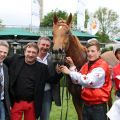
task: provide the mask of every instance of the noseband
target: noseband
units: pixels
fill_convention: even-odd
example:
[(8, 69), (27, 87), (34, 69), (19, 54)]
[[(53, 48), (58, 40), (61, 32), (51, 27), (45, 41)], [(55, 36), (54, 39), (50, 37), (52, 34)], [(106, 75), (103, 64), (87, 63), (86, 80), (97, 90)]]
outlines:
[[(61, 65), (65, 63), (66, 56), (66, 52), (69, 46), (69, 41), (71, 38), (72, 34), (70, 30), (69, 30), (66, 32), (64, 33), (68, 35), (68, 38), (66, 39), (68, 39), (66, 43), (65, 44), (66, 47), (64, 49), (52, 50), (51, 53), (52, 58), (53, 62)], [(63, 21), (59, 21), (58, 25), (59, 27), (60, 30), (63, 26), (65, 29), (68, 29), (68, 25)]]
[(65, 62), (66, 54), (64, 49), (61, 50), (61, 49), (57, 50), (52, 50), (51, 54), (53, 62), (56, 64), (63, 65)]

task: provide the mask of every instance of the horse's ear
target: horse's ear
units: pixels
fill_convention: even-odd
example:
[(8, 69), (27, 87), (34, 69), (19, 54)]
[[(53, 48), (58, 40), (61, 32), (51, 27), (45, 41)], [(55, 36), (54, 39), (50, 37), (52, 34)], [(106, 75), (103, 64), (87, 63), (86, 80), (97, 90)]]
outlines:
[(58, 20), (58, 18), (55, 12), (53, 18), (53, 23), (56, 24), (57, 24)]
[(66, 25), (70, 25), (72, 21), (72, 15), (71, 12), (68, 18), (66, 23), (68, 24)]

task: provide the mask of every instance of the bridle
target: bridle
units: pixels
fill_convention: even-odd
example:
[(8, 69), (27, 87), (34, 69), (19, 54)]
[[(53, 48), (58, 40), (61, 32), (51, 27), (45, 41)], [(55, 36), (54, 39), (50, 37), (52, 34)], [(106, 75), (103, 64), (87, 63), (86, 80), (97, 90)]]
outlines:
[[(66, 47), (63, 49), (54, 50), (52, 49), (51, 53), (52, 59), (54, 63), (59, 64), (61, 65), (65, 63), (66, 55), (66, 50), (67, 50), (69, 46), (69, 42), (71, 36), (72, 34), (70, 30), (68, 30), (65, 34), (69, 35), (68, 36), (68, 38), (66, 39), (69, 39), (69, 40), (65, 40), (67, 41), (65, 44)], [(58, 26), (61, 26), (59, 27), (64, 26), (66, 30), (68, 27), (64, 22), (65, 21), (62, 21), (58, 23)]]
[(52, 59), (55, 64), (63, 65), (65, 62), (66, 54), (64, 49), (61, 50), (61, 49), (57, 50), (52, 50), (51, 53)]

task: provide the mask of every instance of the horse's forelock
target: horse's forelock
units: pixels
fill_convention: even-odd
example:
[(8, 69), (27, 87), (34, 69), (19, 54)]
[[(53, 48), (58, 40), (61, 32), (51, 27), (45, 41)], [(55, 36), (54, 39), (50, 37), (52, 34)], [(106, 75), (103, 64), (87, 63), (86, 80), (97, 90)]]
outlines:
[(55, 29), (56, 28), (57, 30), (57, 26), (60, 31), (60, 28), (65, 28), (66, 30), (70, 30), (70, 26), (66, 24), (66, 21), (65, 20), (61, 20), (57, 22), (58, 23), (53, 25), (53, 29)]
[(69, 27), (66, 23), (66, 21), (62, 20), (63, 21), (60, 20), (57, 25), (60, 26), (64, 26)]
[(59, 23), (67, 23), (65, 22), (67, 21), (62, 19), (57, 22)]

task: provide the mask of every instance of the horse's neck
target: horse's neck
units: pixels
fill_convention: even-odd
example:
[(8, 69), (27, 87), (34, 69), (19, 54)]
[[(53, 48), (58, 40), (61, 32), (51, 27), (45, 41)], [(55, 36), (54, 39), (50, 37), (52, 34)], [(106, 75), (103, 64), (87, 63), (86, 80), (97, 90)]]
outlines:
[(80, 45), (80, 43), (78, 39), (77, 40), (75, 36), (71, 36), (69, 42), (69, 47), (66, 53), (66, 56), (70, 56), (73, 60), (75, 65), (76, 65), (77, 69), (79, 70), (82, 66), (87, 60), (86, 53), (86, 51), (82, 45)]

